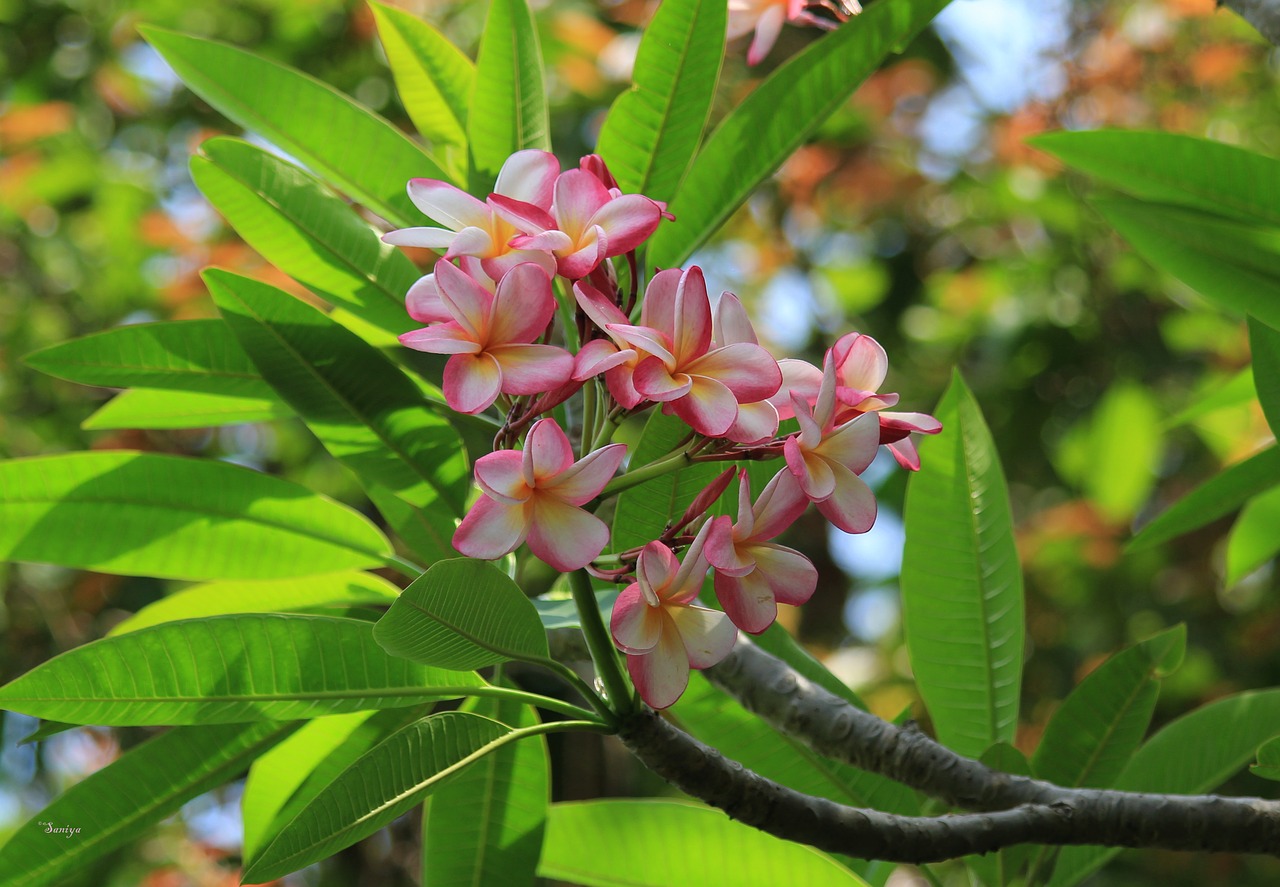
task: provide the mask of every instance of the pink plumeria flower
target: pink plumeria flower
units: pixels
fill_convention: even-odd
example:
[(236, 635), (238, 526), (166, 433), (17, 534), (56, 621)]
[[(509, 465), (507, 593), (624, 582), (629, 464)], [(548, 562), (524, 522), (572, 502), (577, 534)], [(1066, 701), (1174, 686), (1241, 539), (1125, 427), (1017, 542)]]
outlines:
[[(539, 265), (550, 275), (555, 274), (555, 260), (546, 250), (511, 247), (510, 240), (520, 232), (485, 203), (444, 181), (416, 177), (409, 182), (408, 193), (416, 208), (446, 227), (414, 227), (396, 230), (384, 235), (383, 241), (396, 245), (446, 250), (444, 258), (473, 257), (479, 260), (487, 274), (496, 279), (515, 265), (529, 262)], [(554, 155), (541, 150), (524, 150), (511, 155), (500, 170), (494, 192), (545, 210), (551, 206), (554, 184), (561, 168)]]
[(696, 431), (711, 438), (726, 435), (738, 418), (739, 404), (762, 401), (776, 392), (782, 378), (776, 361), (761, 346), (743, 341), (718, 348), (712, 348), (712, 317), (704, 276), (696, 265), (685, 271), (670, 269), (655, 274), (646, 289), (640, 325), (608, 324), (606, 328), (648, 356), (637, 362), (632, 378), (635, 389), (648, 400), (664, 403), (664, 410), (675, 413)]
[[(747, 57), (748, 65), (756, 65), (766, 57), (778, 38), (784, 22), (830, 30), (863, 10), (856, 0), (770, 0), (729, 0), (727, 39), (732, 40), (751, 32), (755, 32)], [(835, 19), (820, 17), (810, 10), (814, 7), (820, 7), (829, 11)]]
[(626, 326), (629, 322), (619, 307), (597, 288), (584, 281), (574, 283), (575, 297), (578, 305), (596, 327), (606, 333), (607, 338), (594, 338), (585, 343), (575, 357), (574, 381), (582, 381), (603, 374), (611, 395), (623, 408), (632, 409), (644, 401), (644, 396), (636, 391), (632, 379), (635, 368), (644, 355), (631, 346), (623, 337), (609, 330), (610, 326)]
[[(716, 306), (712, 328), (712, 343), (715, 348), (721, 348), (740, 343), (758, 345), (758, 339), (745, 308), (734, 293), (724, 292)], [(779, 424), (779, 413), (775, 406), (766, 399), (757, 402), (739, 403), (738, 416), (725, 435), (728, 439), (741, 444), (759, 444), (770, 440), (776, 435)]]
[(498, 214), (523, 233), (509, 241), (517, 249), (550, 251), (556, 256), (558, 274), (573, 280), (585, 278), (606, 259), (632, 251), (655, 231), (663, 216), (664, 207), (646, 196), (613, 194), (596, 174), (583, 168), (562, 172), (555, 181), (553, 202), (549, 211), (535, 204), (496, 193), (489, 196), (489, 203)]
[(902, 468), (914, 471), (919, 470), (921, 466), (919, 455), (914, 442), (908, 435), (914, 432), (929, 434), (938, 434), (942, 429), (941, 423), (931, 415), (917, 412), (898, 412), (880, 411), (878, 415), (880, 423), (880, 442), (888, 448)]
[(694, 604), (710, 566), (702, 552), (707, 527), (694, 541), (681, 564), (668, 546), (652, 541), (640, 552), (636, 567), (636, 581), (623, 590), (615, 602), (610, 626), (616, 645), (626, 653), (627, 666), (633, 682), (644, 701), (654, 709), (664, 709), (675, 703), (687, 687), (690, 668), (702, 669), (718, 663), (730, 653), (736, 640), (736, 630), (725, 613)]
[(620, 466), (627, 447), (614, 443), (592, 452), (575, 462), (568, 437), (552, 418), (535, 421), (528, 434), (522, 451), (502, 450), (481, 457), (475, 464), (475, 478), (484, 495), (474, 504), (455, 532), (453, 546), (465, 556), (491, 560), (512, 552), (526, 541), (533, 554), (563, 573), (583, 567), (596, 558), (608, 542), (608, 528), (600, 519), (581, 508), (598, 495)]
[(797, 481), (804, 494), (833, 525), (848, 533), (863, 533), (870, 529), (876, 517), (876, 499), (867, 484), (858, 476), (874, 459), (879, 442), (879, 424), (874, 414), (863, 414), (837, 427), (835, 419), (836, 406), (834, 360), (829, 353), (824, 363), (824, 377), (814, 410), (797, 396), (793, 395), (793, 406), (802, 432), (787, 438), (784, 446), (787, 468)]
[(774, 476), (753, 505), (748, 474), (744, 469), (739, 474), (738, 522), (734, 525), (727, 515), (713, 518), (705, 549), (707, 557), (716, 570), (714, 583), (717, 597), (732, 622), (741, 630), (754, 634), (762, 633), (776, 620), (778, 602), (799, 606), (810, 598), (816, 587), (818, 575), (815, 567), (805, 556), (794, 550), (769, 541), (789, 527), (807, 508), (808, 500), (793, 476), (785, 469)]
[(573, 356), (558, 347), (533, 343), (546, 329), (557, 308), (547, 272), (532, 263), (518, 264), (501, 278), (493, 295), (465, 272), (443, 259), (436, 264), (435, 287), (450, 320), (400, 335), (400, 343), (419, 351), (451, 355), (443, 373), (443, 389), (448, 405), (459, 412), (475, 414), (493, 405), (499, 394), (539, 394), (566, 384), (573, 370)]

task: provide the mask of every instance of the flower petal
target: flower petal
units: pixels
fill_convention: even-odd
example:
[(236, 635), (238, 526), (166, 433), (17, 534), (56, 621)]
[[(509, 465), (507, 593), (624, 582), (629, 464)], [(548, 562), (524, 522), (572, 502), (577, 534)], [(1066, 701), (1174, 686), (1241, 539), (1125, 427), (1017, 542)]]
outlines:
[(439, 260), (435, 267), (435, 283), (443, 304), (455, 321), (469, 333), (474, 340), (483, 344), (487, 341), (493, 295), (469, 275), (446, 260)]
[(557, 229), (556, 219), (546, 210), (535, 205), (497, 193), (488, 195), (487, 201), (489, 208), (501, 218), (520, 231), (529, 234), (536, 234), (544, 231)]
[(827, 459), (837, 462), (857, 474), (865, 470), (873, 460), (880, 442), (880, 425), (877, 414), (865, 413), (836, 429), (824, 439), (814, 451)]
[(834, 475), (834, 491), (830, 497), (817, 503), (818, 510), (834, 525), (845, 532), (854, 534), (867, 532), (875, 522), (877, 506), (874, 494), (863, 480), (847, 468), (837, 463), (827, 462)]
[(456, 322), (448, 321), (405, 333), (398, 338), (405, 347), (424, 352), (442, 354), (476, 354), (482, 349), (468, 331), (461, 328)]
[(632, 583), (623, 590), (615, 601), (610, 622), (611, 633), (617, 646), (628, 654), (644, 654), (654, 649), (660, 640), (663, 624), (662, 608), (649, 605), (640, 589), (639, 583)]
[(417, 208), (430, 218), (455, 231), (468, 227), (488, 228), (491, 218), (490, 210), (486, 204), (448, 183), (434, 179), (414, 178), (408, 184), (408, 196)]
[(785, 7), (775, 5), (768, 8), (760, 17), (756, 25), (754, 38), (749, 48), (747, 59), (748, 64), (753, 66), (761, 62), (769, 53), (776, 41), (781, 31), (785, 18)]
[(528, 529), (528, 504), (508, 505), (482, 495), (471, 508), (460, 524), (453, 537), (454, 548), (465, 556), (489, 560), (501, 557), (515, 550), (525, 540)]
[(598, 209), (589, 219), (588, 226), (598, 226), (607, 232), (609, 255), (621, 255), (636, 248), (655, 231), (662, 219), (661, 208), (652, 200), (639, 194), (627, 194), (612, 199)]
[(716, 570), (717, 575), (744, 576), (755, 568), (754, 560), (749, 557), (743, 557), (733, 538), (733, 527), (727, 514), (711, 519), (712, 527), (704, 549), (707, 559)]
[(494, 344), (531, 343), (545, 332), (554, 315), (556, 306), (550, 278), (540, 267), (531, 263), (524, 263), (512, 268), (499, 281), (493, 303), (492, 322), (489, 328), (489, 342)]
[(477, 257), (483, 257), (491, 255), (502, 249), (505, 245), (495, 243), (489, 231), (483, 228), (475, 227), (466, 227), (457, 233), (449, 245), (448, 251), (444, 255), (444, 259), (453, 259), (462, 255)]
[(457, 234), (453, 231), (448, 229), (435, 227), (411, 227), (394, 230), (381, 236), (382, 241), (390, 245), (422, 248), (435, 250), (446, 249), (451, 245)]
[(636, 569), (637, 580), (646, 598), (652, 606), (658, 606), (664, 603), (672, 580), (678, 571), (679, 564), (674, 554), (667, 545), (654, 541), (647, 544), (642, 550), (637, 560)]
[(534, 423), (526, 438), (524, 446), (524, 457), (527, 463), (526, 479), (531, 485), (551, 478), (568, 468), (574, 462), (574, 454), (568, 437), (554, 419), (544, 418)]
[(597, 496), (603, 488), (612, 478), (625, 457), (627, 448), (625, 444), (610, 444), (588, 454), (568, 468), (541, 485), (540, 488), (575, 506), (582, 506)]
[(555, 183), (553, 212), (556, 220), (556, 227), (567, 234), (576, 241), (581, 241), (586, 233), (592, 218), (600, 208), (612, 200), (609, 192), (597, 177), (580, 169), (572, 169), (560, 174)]
[(496, 181), (494, 192), (547, 210), (551, 206), (554, 184), (560, 173), (560, 163), (551, 152), (534, 149), (527, 149), (512, 154), (503, 164)]
[(476, 483), (487, 496), (505, 504), (517, 504), (528, 500), (532, 492), (525, 482), (521, 469), (522, 458), (520, 453), (512, 450), (500, 450), (481, 457), (475, 462), (474, 473)]
[(758, 344), (758, 340), (746, 310), (736, 295), (725, 291), (716, 306), (713, 327), (713, 340), (716, 347), (723, 347), (730, 344), (743, 343)]
[(479, 413), (493, 404), (502, 388), (502, 373), (496, 360), (484, 352), (476, 354), (454, 354), (445, 365), (442, 388), (449, 406), (459, 412), (469, 414)]
[(780, 419), (785, 420), (795, 415), (794, 407), (791, 397), (794, 393), (802, 402), (812, 405), (816, 401), (823, 375), (822, 370), (804, 361), (785, 358), (777, 362), (783, 378), (778, 393), (767, 399), (778, 409)]
[[(737, 419), (738, 407), (737, 401), (730, 389), (716, 380), (705, 376), (690, 376), (691, 384), (687, 394), (673, 401), (671, 405), (676, 414), (696, 431), (709, 437), (719, 437), (725, 434)], [(637, 380), (637, 390), (641, 390)]]
[(770, 480), (754, 504), (752, 511), (754, 519), (751, 534), (742, 538), (755, 542), (761, 542), (775, 537), (791, 526), (807, 508), (809, 500), (795, 478), (788, 469), (784, 468)]
[(623, 342), (632, 346), (638, 351), (658, 358), (666, 365), (675, 367), (676, 361), (670, 349), (670, 339), (665, 333), (655, 328), (619, 323), (608, 323), (604, 329)]
[(804, 494), (812, 501), (821, 501), (832, 495), (835, 489), (835, 476), (825, 460), (803, 449), (795, 437), (789, 437), (784, 444), (784, 453), (789, 471), (797, 481)]
[(573, 356), (559, 347), (539, 344), (492, 345), (486, 352), (499, 363), (502, 373), (502, 392), (515, 395), (540, 394), (561, 386), (568, 381), (572, 373), (574, 364)]
[(875, 393), (883, 383), (888, 369), (888, 358), (882, 346), (872, 337), (855, 332), (847, 334), (836, 341), (831, 350), (838, 370), (838, 382), (840, 386), (856, 389), (869, 393)]
[(913, 441), (908, 437), (886, 445), (900, 466), (907, 470), (916, 471), (920, 470), (921, 464), (918, 452)]
[(664, 624), (658, 645), (648, 654), (627, 656), (627, 667), (633, 683), (643, 700), (652, 708), (661, 710), (675, 703), (687, 687), (689, 675), (689, 665), (688, 656), (679, 632), (664, 611), (663, 616)]
[(582, 568), (596, 558), (608, 543), (609, 533), (607, 526), (600, 519), (580, 508), (570, 505), (551, 494), (544, 494), (539, 491), (533, 496), (533, 513), (527, 540), (531, 551), (538, 557), (556, 569), (565, 572)]
[(696, 360), (706, 353), (711, 341), (712, 321), (709, 299), (703, 274), (699, 266), (692, 266), (682, 274), (675, 294), (672, 341), (672, 352), (679, 364)]
[(607, 255), (608, 238), (602, 228), (594, 225), (572, 246), (573, 252), (567, 254), (562, 250), (557, 250), (558, 262), (558, 273), (571, 280), (577, 280), (586, 277), (600, 265)]
[(406, 308), (411, 318), (418, 322), (429, 323), (450, 321), (452, 317), (441, 300), (435, 284), (434, 274), (427, 274), (416, 281), (409, 289), (406, 295)]
[(556, 259), (549, 251), (543, 250), (502, 247), (496, 256), (486, 257), (481, 260), (481, 265), (485, 273), (493, 279), (499, 279), (513, 268), (521, 264), (530, 263), (540, 267), (549, 278), (555, 275), (557, 264)]
[(714, 585), (717, 598), (732, 624), (751, 634), (760, 634), (776, 621), (777, 611), (775, 595), (763, 575), (756, 570), (743, 576), (737, 577), (724, 573), (716, 572)]
[(668, 613), (676, 627), (685, 650), (690, 666), (700, 669), (712, 666), (724, 659), (731, 651), (736, 641), (737, 631), (725, 613), (698, 606), (668, 608)]
[[(632, 383), (638, 392), (646, 398), (658, 402), (672, 401), (685, 396), (692, 390), (693, 380), (683, 373), (671, 373), (664, 361), (657, 357), (646, 357), (637, 364), (632, 376)], [(734, 404), (736, 416), (736, 400)]]
[(689, 374), (713, 378), (730, 389), (738, 401), (745, 403), (761, 401), (775, 395), (782, 382), (782, 375), (777, 363), (767, 351), (759, 346), (746, 343), (738, 343), (714, 350), (681, 367)]
[(636, 358), (638, 354), (632, 349), (620, 349), (612, 341), (605, 339), (593, 339), (585, 344), (575, 356), (575, 363), (572, 378), (577, 381), (589, 379), (616, 367), (623, 365)]
[(799, 552), (787, 547), (771, 543), (763, 543), (751, 547), (757, 566), (757, 570), (767, 582), (778, 602), (799, 606), (808, 601), (816, 588), (818, 573), (811, 561)]

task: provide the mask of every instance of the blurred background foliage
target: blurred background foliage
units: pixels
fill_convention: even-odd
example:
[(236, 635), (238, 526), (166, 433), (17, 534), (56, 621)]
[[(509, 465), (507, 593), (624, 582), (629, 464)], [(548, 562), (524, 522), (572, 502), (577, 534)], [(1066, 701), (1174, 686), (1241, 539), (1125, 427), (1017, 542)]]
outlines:
[[(1280, 684), (1280, 604), (1271, 564), (1229, 584), (1224, 571), (1225, 520), (1162, 547), (1125, 554), (1132, 529), (1205, 478), (1259, 449), (1270, 437), (1252, 394), (1246, 329), (1137, 257), (1081, 199), (1093, 188), (1023, 142), (1041, 131), (1110, 127), (1185, 132), (1280, 154), (1276, 77), (1280, 56), (1241, 20), (1200, 0), (955, 0), (936, 26), (873, 76), (698, 257), (713, 286), (742, 295), (773, 352), (817, 361), (835, 336), (853, 329), (875, 336), (890, 352), (890, 383), (906, 409), (930, 410), (955, 365), (965, 373), (990, 422), (1010, 483), (1028, 592), (1029, 645), (1020, 747), (1027, 752), (1068, 690), (1113, 650), (1181, 621), (1189, 624), (1188, 660), (1164, 685), (1156, 724), (1227, 692)], [(42, 346), (121, 323), (214, 315), (196, 272), (212, 263), (297, 289), (234, 236), (198, 195), (187, 172), (187, 156), (207, 136), (237, 130), (183, 88), (134, 29), (145, 22), (235, 43), (298, 67), (350, 94), (407, 128), (367, 7), (345, 0), (0, 0), (0, 457), (114, 447), (215, 455), (281, 472), (355, 504), (359, 490), (295, 422), (191, 431), (85, 432), (80, 423), (112, 394), (57, 381), (24, 367), (22, 356)], [(850, 538), (815, 519), (792, 540), (818, 564), (824, 578), (811, 604), (783, 618), (884, 717), (917, 703), (906, 665), (897, 594), (904, 474), (882, 459), (870, 473), (883, 501), (874, 532)], [(591, 149), (607, 103), (624, 88), (649, 2), (555, 2), (538, 7), (557, 150), (567, 164)], [(165, 590), (160, 582), (19, 565), (2, 574), (0, 676), (7, 680), (56, 653), (94, 638)], [(238, 843), (234, 788), (191, 805), (170, 829), (84, 875), (83, 884), (235, 884)], [(77, 729), (34, 747), (15, 744), (34, 723), (9, 715), (0, 752), (0, 838), (64, 786), (111, 760), (134, 736)], [(1095, 880), (1103, 884), (1277, 883), (1280, 864), (1258, 859), (1130, 852)], [(411, 824), (362, 845), (296, 883), (412, 884), (417, 849)], [(555, 791), (563, 798), (653, 789), (611, 747), (582, 746)], [(484, 3), (399, 0), (473, 52)], [(758, 82), (736, 46), (726, 62), (719, 114)], [(818, 34), (788, 28), (765, 70)], [(1265, 794), (1268, 785), (1245, 774), (1225, 790)]]

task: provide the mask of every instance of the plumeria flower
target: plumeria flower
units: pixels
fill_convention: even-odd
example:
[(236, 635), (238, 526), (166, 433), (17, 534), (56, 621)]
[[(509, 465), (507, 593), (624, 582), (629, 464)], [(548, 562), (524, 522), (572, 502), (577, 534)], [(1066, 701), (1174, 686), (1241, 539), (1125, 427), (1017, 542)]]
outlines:
[(549, 209), (499, 193), (490, 194), (489, 204), (497, 214), (523, 233), (509, 241), (516, 249), (549, 251), (555, 254), (559, 274), (574, 281), (586, 277), (604, 260), (633, 250), (655, 231), (663, 216), (664, 206), (644, 196), (613, 194), (592, 171), (577, 169), (561, 173), (555, 182), (553, 203)]
[[(856, 0), (770, 0), (729, 0), (727, 39), (732, 40), (751, 32), (755, 32), (747, 57), (748, 65), (756, 65), (766, 57), (778, 38), (784, 22), (830, 30), (863, 10)], [(810, 10), (815, 7), (823, 8), (833, 15), (835, 19), (820, 17)]]
[(777, 363), (761, 346), (743, 341), (718, 348), (712, 348), (712, 316), (704, 278), (697, 265), (685, 271), (670, 269), (655, 274), (646, 289), (640, 325), (608, 324), (607, 329), (647, 356), (636, 364), (632, 379), (636, 391), (649, 400), (665, 403), (665, 409), (676, 414), (696, 431), (709, 437), (722, 437), (738, 419), (739, 404), (761, 401), (775, 393), (782, 380)]
[(705, 525), (680, 563), (670, 548), (657, 541), (651, 542), (641, 551), (636, 566), (636, 581), (623, 590), (615, 602), (610, 626), (616, 644), (625, 652), (628, 671), (641, 697), (654, 709), (664, 709), (675, 703), (687, 687), (690, 667), (700, 669), (716, 664), (729, 654), (736, 640), (736, 630), (725, 613), (694, 604), (710, 565), (702, 552), (709, 525)]
[(443, 389), (448, 406), (462, 413), (475, 414), (491, 406), (500, 393), (517, 395), (543, 393), (566, 383), (573, 371), (573, 356), (558, 347), (532, 343), (545, 331), (555, 312), (556, 304), (547, 272), (532, 263), (518, 264), (502, 277), (493, 294), (464, 272), (442, 259), (436, 265), (434, 282), (439, 299), (450, 319), (400, 336), (401, 343), (418, 351), (453, 355), (446, 364), (443, 376)]
[(731, 620), (741, 630), (754, 634), (762, 633), (776, 620), (778, 602), (794, 605), (805, 604), (816, 588), (817, 570), (805, 556), (794, 550), (769, 541), (789, 527), (808, 507), (808, 499), (793, 476), (786, 469), (775, 475), (753, 505), (748, 474), (742, 469), (739, 474), (738, 523), (733, 524), (727, 514), (713, 519), (705, 548), (708, 560), (715, 568), (715, 590), (718, 599)]
[(489, 560), (509, 554), (526, 541), (534, 555), (563, 572), (582, 568), (598, 557), (610, 537), (605, 523), (581, 507), (598, 495), (617, 470), (627, 450), (624, 444), (611, 444), (592, 452), (575, 462), (569, 439), (554, 419), (546, 418), (532, 424), (522, 451), (502, 450), (482, 456), (475, 463), (475, 479), (484, 495), (474, 504), (457, 529), (453, 539), (454, 546), (462, 555)]
[[(530, 262), (539, 265), (549, 275), (555, 274), (555, 261), (546, 250), (511, 247), (510, 240), (520, 232), (488, 205), (445, 181), (417, 177), (409, 182), (408, 193), (411, 200), (422, 212), (446, 227), (414, 227), (396, 230), (384, 235), (383, 240), (394, 245), (420, 247), (436, 250), (445, 249), (445, 258), (473, 257), (479, 260), (486, 274), (495, 279), (517, 264)], [(524, 150), (511, 155), (500, 170), (494, 192), (546, 211), (551, 206), (554, 184), (561, 170), (554, 154), (538, 150)]]
[(829, 352), (824, 364), (823, 382), (813, 412), (805, 401), (793, 394), (793, 406), (802, 432), (787, 438), (784, 445), (787, 468), (797, 481), (804, 494), (833, 525), (848, 533), (862, 533), (869, 530), (876, 518), (876, 499), (867, 484), (858, 476), (873, 461), (879, 442), (879, 425), (874, 414), (863, 414), (837, 427), (835, 419), (836, 405), (834, 360)]
[(644, 356), (619, 335), (609, 330), (611, 326), (626, 326), (629, 322), (619, 307), (597, 288), (584, 281), (579, 281), (573, 285), (577, 305), (596, 327), (606, 332), (608, 338), (594, 338), (585, 343), (575, 357), (574, 380), (581, 381), (603, 374), (611, 395), (624, 408), (631, 409), (643, 402), (644, 396), (637, 392), (632, 381), (635, 367)]
[[(721, 296), (714, 313), (712, 328), (712, 343), (715, 348), (722, 348), (733, 344), (744, 343), (758, 345), (758, 340), (748, 315), (740, 300), (733, 293), (725, 292)], [(739, 404), (738, 416), (725, 435), (729, 440), (744, 444), (758, 444), (772, 439), (777, 432), (779, 424), (779, 413), (775, 406), (767, 400)]]

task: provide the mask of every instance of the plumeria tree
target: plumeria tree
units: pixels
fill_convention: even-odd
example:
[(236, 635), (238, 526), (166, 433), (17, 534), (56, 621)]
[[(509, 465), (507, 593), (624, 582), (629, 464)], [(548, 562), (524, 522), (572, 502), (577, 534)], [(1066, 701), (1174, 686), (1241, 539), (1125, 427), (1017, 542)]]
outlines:
[[(291, 158), (237, 138), (210, 138), (192, 159), (193, 180), (246, 240), (317, 299), (308, 301), (260, 280), (213, 268), (203, 275), (219, 317), (120, 327), (33, 354), (31, 364), (74, 381), (155, 392), (153, 422), (195, 406), (225, 422), (293, 415), (359, 480), (371, 507), (366, 514), (280, 478), (219, 461), (111, 449), (0, 462), (0, 557), (196, 583), (0, 688), (0, 705), (47, 720), (42, 737), (78, 724), (168, 727), (58, 798), (0, 851), (0, 884), (48, 884), (134, 837), (196, 796), (246, 771), (244, 882), (272, 881), (326, 858), (424, 804), (425, 883), (522, 884), (541, 876), (588, 884), (884, 883), (902, 862), (938, 881), (948, 859), (985, 883), (1077, 884), (1124, 846), (1280, 854), (1280, 803), (1202, 795), (1256, 756), (1259, 775), (1276, 776), (1277, 690), (1226, 696), (1145, 738), (1160, 679), (1178, 666), (1186, 635), (1174, 628), (1115, 654), (1076, 687), (1028, 756), (1015, 747), (1024, 647), (1022, 585), (1005, 477), (979, 405), (958, 373), (931, 413), (885, 389), (891, 356), (861, 330), (835, 337), (818, 365), (769, 352), (734, 293), (713, 294), (694, 256), (735, 208), (792, 154), (888, 54), (924, 28), (947, 0), (883, 0), (873, 5), (663, 0), (641, 41), (633, 85), (608, 111), (595, 152), (566, 165), (550, 149), (538, 35), (525, 0), (493, 0), (474, 63), (430, 25), (390, 6), (372, 6), (416, 139), (309, 76), (229, 45), (150, 28), (145, 36), (199, 96)], [(1151, 133), (1077, 133), (1042, 138), (1041, 148), (1128, 194), (1097, 205), (1140, 252), (1227, 310), (1248, 315), (1258, 399), (1273, 427), (1280, 425), (1280, 320), (1273, 232), (1280, 163), (1233, 148)], [(811, 508), (840, 533), (865, 534), (877, 521), (876, 495), (863, 477), (882, 448), (909, 473), (902, 591), (911, 664), (931, 727), (881, 720), (776, 623), (780, 605), (804, 606), (820, 578), (806, 555), (778, 540)], [(699, 802), (618, 800), (549, 804), (546, 736), (573, 731), (615, 735), (652, 771)], [(1199, 489), (1142, 531), (1151, 545), (1241, 506), (1266, 515), (1277, 474), (1270, 449)], [(747, 60), (761, 62), (786, 22), (832, 31), (780, 65), (705, 136), (727, 41), (753, 33)], [(72, 840), (49, 842), (46, 827), (78, 829)]]

